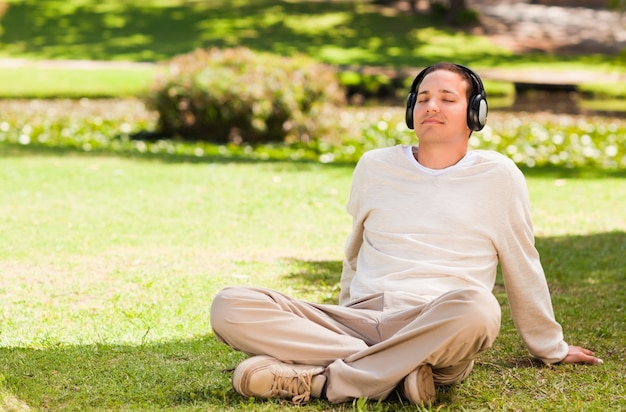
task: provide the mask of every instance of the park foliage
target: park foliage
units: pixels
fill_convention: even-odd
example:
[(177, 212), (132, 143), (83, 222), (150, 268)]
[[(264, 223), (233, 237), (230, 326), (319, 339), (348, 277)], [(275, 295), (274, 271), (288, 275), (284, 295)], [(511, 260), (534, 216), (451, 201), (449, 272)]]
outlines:
[[(267, 143), (254, 145), (247, 143), (215, 143), (194, 140), (184, 141), (171, 136), (155, 137), (159, 121), (152, 112), (144, 109), (141, 102), (118, 101), (118, 110), (101, 111), (96, 114), (84, 113), (74, 109), (64, 110), (48, 116), (34, 105), (4, 107), (5, 116), (0, 122), (0, 142), (15, 146), (62, 148), (86, 152), (111, 152), (123, 154), (148, 154), (223, 161), (238, 159), (265, 160), (288, 160), (343, 164), (356, 162), (365, 151), (380, 147), (398, 144), (413, 144), (416, 136), (404, 125), (404, 110), (400, 107), (346, 107), (329, 114), (325, 121), (336, 126), (322, 135), (314, 135), (307, 141), (302, 140), (285, 143)], [(592, 168), (623, 171), (626, 167), (626, 120), (616, 118), (501, 112), (491, 111), (486, 128), (472, 135), (470, 142), (471, 148), (496, 150), (509, 156), (520, 166), (527, 167), (552, 166), (570, 168)], [(97, 107), (98, 101), (83, 101)]]
[(164, 63), (158, 72), (147, 99), (148, 106), (159, 113), (158, 130), (164, 136), (178, 136), (216, 143), (240, 143), (255, 144), (269, 142), (307, 142), (327, 133), (333, 126), (326, 121), (337, 106), (343, 104), (346, 94), (340, 86), (335, 70), (327, 65), (321, 64), (303, 55), (288, 58), (264, 53), (255, 53), (247, 48), (215, 49), (199, 49), (176, 57)]

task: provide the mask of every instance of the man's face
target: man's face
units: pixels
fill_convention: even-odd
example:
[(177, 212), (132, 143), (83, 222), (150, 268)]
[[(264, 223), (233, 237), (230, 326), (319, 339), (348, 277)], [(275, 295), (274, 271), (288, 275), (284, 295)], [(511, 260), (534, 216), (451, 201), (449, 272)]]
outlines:
[(463, 139), (467, 141), (470, 131), (467, 124), (467, 81), (459, 74), (446, 70), (437, 70), (426, 75), (422, 81), (417, 92), (417, 101), (413, 113), (414, 119), (415, 133), (421, 143), (432, 142), (447, 142), (451, 140)]

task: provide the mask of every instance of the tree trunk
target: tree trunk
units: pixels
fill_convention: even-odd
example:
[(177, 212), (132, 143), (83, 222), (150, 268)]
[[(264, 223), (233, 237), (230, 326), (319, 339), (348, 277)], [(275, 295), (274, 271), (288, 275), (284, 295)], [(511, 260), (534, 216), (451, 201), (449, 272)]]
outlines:
[(465, 0), (449, 0), (449, 10), (447, 18), (447, 24), (455, 24), (458, 22), (458, 18), (459, 14), (466, 10), (467, 8)]

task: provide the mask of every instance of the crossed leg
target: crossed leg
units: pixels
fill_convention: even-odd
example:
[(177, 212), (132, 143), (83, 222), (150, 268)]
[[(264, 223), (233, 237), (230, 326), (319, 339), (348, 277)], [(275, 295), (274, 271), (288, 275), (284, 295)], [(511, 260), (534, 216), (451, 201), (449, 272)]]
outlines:
[(384, 293), (374, 295), (349, 306), (326, 305), (297, 300), (273, 290), (250, 287), (225, 288), (215, 297), (211, 310), (211, 323), (217, 338), (234, 348), (251, 355), (268, 355), (283, 361), (299, 364), (324, 366), (327, 379), (326, 396), (331, 402), (343, 402), (356, 398), (382, 399), (389, 395), (401, 380), (421, 364), (431, 364), (436, 384), (447, 384), (463, 380), (470, 373), (474, 357), (491, 346), (500, 329), (500, 307), (494, 296), (488, 291), (478, 288), (470, 288), (452, 291), (432, 301), (404, 294)]

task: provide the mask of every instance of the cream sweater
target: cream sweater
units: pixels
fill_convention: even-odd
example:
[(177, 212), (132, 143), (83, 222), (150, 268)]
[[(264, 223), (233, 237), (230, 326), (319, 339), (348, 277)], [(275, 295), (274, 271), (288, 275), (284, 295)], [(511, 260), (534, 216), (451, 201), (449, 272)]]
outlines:
[(524, 176), (511, 160), (494, 151), (472, 151), (459, 163), (438, 173), (429, 173), (408, 154), (409, 146), (395, 146), (366, 152), (356, 166), (347, 208), (353, 219), (352, 232), (346, 243), (346, 255), (341, 281), (340, 303), (344, 304), (371, 294), (387, 291), (399, 291), (434, 298), (454, 289), (477, 286), (492, 290), (496, 280), (497, 263), (501, 264), (509, 303), (517, 330), (532, 355), (548, 363), (558, 362), (566, 356), (568, 349), (563, 339), (562, 329), (555, 319), (546, 280), (534, 242), (528, 194)]

